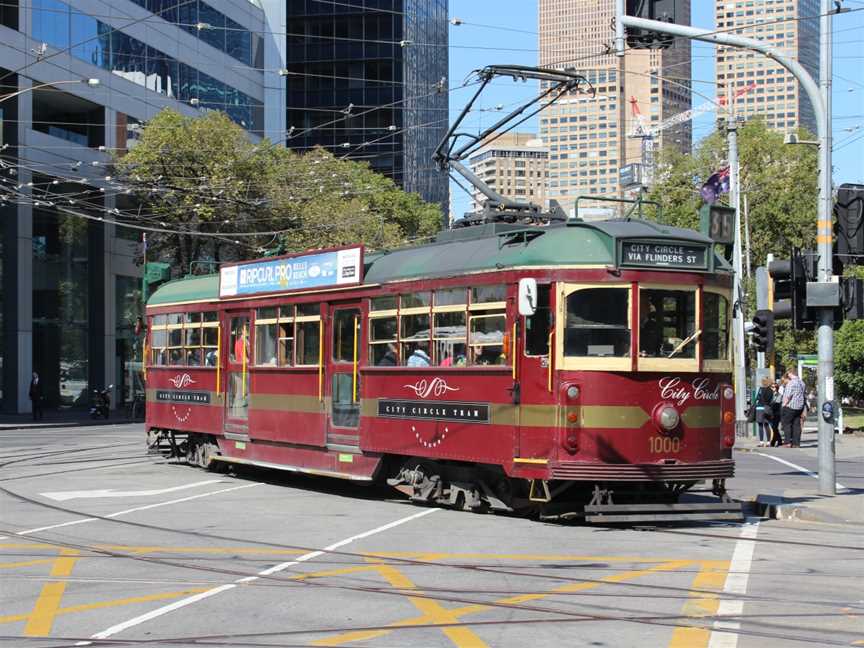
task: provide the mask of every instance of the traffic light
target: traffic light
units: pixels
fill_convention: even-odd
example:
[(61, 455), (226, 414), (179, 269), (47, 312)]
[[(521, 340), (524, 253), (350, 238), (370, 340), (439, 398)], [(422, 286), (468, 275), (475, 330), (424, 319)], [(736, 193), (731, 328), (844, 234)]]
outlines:
[(774, 319), (791, 319), (793, 328), (797, 330), (812, 330), (815, 326), (815, 319), (808, 310), (806, 303), (807, 283), (808, 279), (805, 267), (805, 262), (799, 250), (794, 250), (791, 259), (773, 261), (769, 264), (768, 271), (774, 285), (774, 296), (773, 313)]
[[(675, 23), (676, 9), (677, 0), (626, 0), (626, 6), (625, 10), (627, 15), (657, 21)], [(630, 49), (665, 49), (670, 47), (675, 43), (672, 35), (627, 27), (626, 32), (627, 44)]]
[(753, 325), (752, 330), (751, 345), (755, 350), (766, 353), (769, 357), (773, 355), (774, 345), (774, 312), (766, 309), (764, 310), (758, 310), (752, 320)]
[(864, 279), (849, 277), (842, 277), (841, 282), (842, 305), (841, 312), (845, 320), (855, 320), (864, 319)]
[(849, 265), (864, 263), (864, 185), (847, 183), (840, 186), (834, 209), (835, 219), (836, 247), (835, 251), (842, 263)]

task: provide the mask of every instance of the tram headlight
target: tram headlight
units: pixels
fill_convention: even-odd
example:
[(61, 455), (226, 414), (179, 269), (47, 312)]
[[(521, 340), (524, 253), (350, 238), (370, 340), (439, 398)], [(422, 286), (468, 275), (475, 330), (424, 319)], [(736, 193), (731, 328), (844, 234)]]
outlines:
[(658, 419), (660, 426), (667, 430), (672, 430), (676, 428), (680, 421), (680, 416), (678, 412), (674, 407), (666, 406), (660, 411)]
[(573, 385), (572, 385), (567, 388), (566, 393), (567, 398), (573, 400), (577, 399), (579, 396), (579, 388)]
[(723, 395), (724, 399), (729, 400), (735, 399), (734, 398), (735, 394), (733, 388), (729, 386), (726, 386), (723, 391)]

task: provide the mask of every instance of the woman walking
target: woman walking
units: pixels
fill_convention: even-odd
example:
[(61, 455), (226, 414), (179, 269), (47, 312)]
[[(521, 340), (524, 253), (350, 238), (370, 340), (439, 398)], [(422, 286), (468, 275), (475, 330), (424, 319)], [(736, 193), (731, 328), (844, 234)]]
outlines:
[(783, 442), (779, 427), (780, 425), (780, 416), (782, 400), (782, 385), (778, 379), (771, 386), (773, 397), (771, 409), (772, 415), (771, 422), (772, 435), (770, 445), (772, 447), (781, 446)]
[(758, 428), (759, 446), (764, 447), (768, 446), (772, 436), (770, 421), (772, 416), (772, 405), (774, 394), (771, 388), (771, 380), (766, 377), (762, 379), (761, 386), (756, 395), (755, 403), (756, 407), (756, 423)]

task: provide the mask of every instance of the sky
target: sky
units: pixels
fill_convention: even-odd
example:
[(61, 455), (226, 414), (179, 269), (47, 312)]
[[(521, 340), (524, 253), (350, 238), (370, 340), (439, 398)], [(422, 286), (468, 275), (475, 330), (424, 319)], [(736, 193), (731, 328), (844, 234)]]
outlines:
[[(473, 94), (474, 87), (460, 88), (475, 70), (491, 64), (538, 65), (537, 0), (450, 0), (449, 55), (450, 117), (453, 121)], [(833, 91), (832, 96), (834, 181), (836, 185), (846, 182), (864, 183), (864, 36), (864, 0), (844, 0), (843, 5), (853, 11), (834, 17)], [(536, 95), (536, 84), (499, 80), (488, 86), (474, 108), (481, 108), (467, 116), (462, 130), (476, 133), (502, 114), (495, 109), (501, 104), (504, 110)], [(694, 41), (692, 48), (693, 104), (698, 105), (715, 98), (714, 45)], [(692, 0), (692, 25), (708, 29), (714, 29), (713, 2), (708, 0)], [(693, 121), (694, 143), (715, 129), (715, 113), (707, 113)], [(451, 182), (451, 203), (454, 214), (459, 215), (470, 209), (471, 197)], [(537, 132), (536, 117), (518, 129)], [(463, 24), (453, 25), (452, 18), (459, 18)]]

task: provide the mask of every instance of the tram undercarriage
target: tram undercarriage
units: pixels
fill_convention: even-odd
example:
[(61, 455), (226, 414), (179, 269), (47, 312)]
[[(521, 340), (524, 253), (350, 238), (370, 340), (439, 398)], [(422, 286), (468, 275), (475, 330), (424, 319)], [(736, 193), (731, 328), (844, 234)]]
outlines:
[[(731, 500), (726, 491), (724, 479), (712, 479), (710, 492), (717, 500), (680, 503), (680, 497), (701, 484), (702, 480), (683, 481), (599, 482), (571, 480), (529, 480), (508, 477), (500, 466), (390, 456), (385, 459), (379, 480), (396, 489), (417, 504), (439, 506), (478, 513), (497, 512), (535, 517), (542, 521), (560, 521), (581, 520), (594, 524), (640, 523), (708, 520), (743, 520), (742, 503)], [(232, 465), (222, 457), (216, 438), (211, 435), (152, 429), (148, 434), (148, 452), (214, 471), (227, 471)]]

